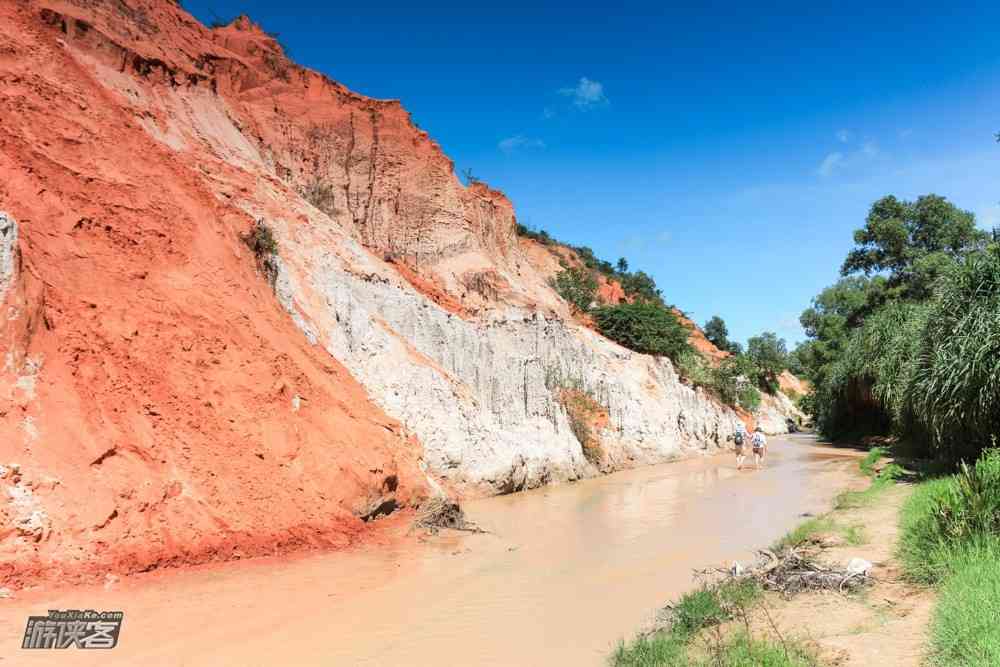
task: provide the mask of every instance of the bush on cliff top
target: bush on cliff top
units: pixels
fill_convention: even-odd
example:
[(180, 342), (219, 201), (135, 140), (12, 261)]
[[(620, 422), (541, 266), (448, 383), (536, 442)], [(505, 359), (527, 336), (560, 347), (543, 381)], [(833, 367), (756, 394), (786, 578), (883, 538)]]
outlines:
[(603, 335), (627, 348), (642, 353), (668, 357), (675, 362), (686, 352), (691, 349), (688, 343), (689, 330), (679, 320), (671, 310), (658, 303), (650, 302), (637, 302), (599, 307), (593, 311), (593, 316), (599, 330)]

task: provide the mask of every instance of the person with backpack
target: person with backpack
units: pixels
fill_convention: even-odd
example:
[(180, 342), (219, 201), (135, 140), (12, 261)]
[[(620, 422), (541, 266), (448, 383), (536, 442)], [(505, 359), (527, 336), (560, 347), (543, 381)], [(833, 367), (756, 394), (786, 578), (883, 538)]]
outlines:
[(767, 441), (762, 429), (758, 426), (755, 430), (751, 440), (756, 468), (759, 469), (764, 458), (766, 451)]
[(744, 444), (748, 436), (745, 425), (740, 421), (737, 425), (736, 430), (733, 436), (735, 451), (736, 455), (737, 469), (741, 471), (745, 456)]

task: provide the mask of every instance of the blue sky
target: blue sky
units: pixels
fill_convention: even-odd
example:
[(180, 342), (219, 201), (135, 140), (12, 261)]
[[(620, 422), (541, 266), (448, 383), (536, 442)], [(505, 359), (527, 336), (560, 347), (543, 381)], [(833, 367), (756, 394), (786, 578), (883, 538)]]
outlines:
[(612, 261), (621, 256), (654, 276), (667, 298), (701, 322), (720, 313), (737, 340), (770, 329), (792, 342), (803, 338), (796, 318), (815, 293), (832, 282), (871, 203), (886, 193), (908, 198), (933, 191), (976, 213), (983, 227), (1000, 224), (1000, 148), (992, 138), (1000, 128), (1000, 3), (880, 7), (867, 3), (773, 3), (767, 9), (706, 3), (696, 9), (649, 2), (589, 3), (585, 2), (425, 3), (386, 1), (323, 6), (304, 0), (241, 2), (233, 0), (185, 0), (184, 6), (204, 22), (245, 12), (283, 40), (295, 60), (370, 96), (401, 99), (417, 123), (437, 139), (456, 164), (508, 193), (521, 220)]

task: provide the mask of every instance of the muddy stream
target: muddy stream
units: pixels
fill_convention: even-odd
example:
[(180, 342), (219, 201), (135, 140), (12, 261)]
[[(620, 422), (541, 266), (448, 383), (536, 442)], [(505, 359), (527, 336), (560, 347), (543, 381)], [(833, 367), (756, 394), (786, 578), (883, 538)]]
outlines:
[[(616, 642), (648, 622), (658, 607), (692, 585), (692, 569), (749, 558), (753, 548), (769, 544), (801, 520), (801, 514), (823, 512), (856, 469), (855, 453), (818, 446), (808, 435), (774, 439), (765, 470), (736, 472), (731, 456), (700, 458), (623, 472), (595, 479), (465, 503), (466, 515), (492, 534), (447, 533), (424, 542), (284, 559), (263, 559), (128, 578), (111, 587), (83, 587), (50, 593), (27, 592), (0, 603), (0, 664), (285, 665), (601, 665)], [(125, 611), (119, 646), (111, 651), (20, 651), (26, 615), (73, 608)]]

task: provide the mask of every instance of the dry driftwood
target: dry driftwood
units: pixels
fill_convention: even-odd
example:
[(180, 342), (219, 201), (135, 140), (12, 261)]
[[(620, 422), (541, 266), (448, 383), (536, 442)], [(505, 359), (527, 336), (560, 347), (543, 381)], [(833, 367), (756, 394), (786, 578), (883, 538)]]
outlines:
[(853, 573), (846, 570), (827, 566), (818, 562), (808, 550), (789, 548), (777, 552), (766, 550), (758, 550), (758, 559), (756, 563), (738, 574), (726, 569), (716, 569), (697, 571), (695, 576), (703, 581), (717, 580), (721, 578), (749, 578), (759, 583), (764, 590), (779, 592), (785, 597), (789, 598), (801, 592), (811, 590), (832, 590), (843, 594), (858, 590), (873, 583), (872, 577), (865, 573)]
[(758, 564), (748, 571), (748, 575), (758, 581), (764, 589), (778, 592), (787, 597), (791, 597), (800, 592), (807, 590), (833, 590), (843, 593), (854, 591), (872, 583), (871, 577), (864, 573), (852, 573), (845, 570), (824, 565), (815, 560), (808, 552), (789, 547), (777, 553), (767, 550), (759, 551)]
[(427, 500), (419, 508), (415, 525), (436, 534), (441, 529), (446, 529), (477, 533), (486, 533), (490, 532), (480, 528), (465, 518), (464, 512), (458, 503), (444, 497), (435, 497)]

